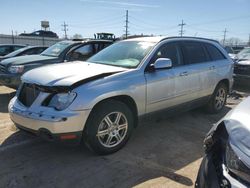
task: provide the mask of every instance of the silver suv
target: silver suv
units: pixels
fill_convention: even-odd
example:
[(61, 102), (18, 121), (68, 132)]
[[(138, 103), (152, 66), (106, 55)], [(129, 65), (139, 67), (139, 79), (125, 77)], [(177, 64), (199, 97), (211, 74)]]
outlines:
[(91, 149), (100, 154), (108, 154), (116, 151), (123, 147), (128, 140), (139, 119), (163, 112), (165, 116), (170, 114), (175, 109), (183, 109), (187, 110), (195, 107), (205, 105), (208, 111), (215, 113), (221, 111), (225, 104), (232, 85), (233, 62), (218, 42), (211, 40), (198, 38), (178, 37), (165, 38), (159, 37), (149, 37), (122, 41), (114, 44), (95, 55), (86, 62), (72, 62), (38, 68), (25, 73), (22, 78), (22, 83), (16, 95), (9, 104), (10, 117), (19, 129), (37, 134), (49, 140), (72, 141), (84, 141)]

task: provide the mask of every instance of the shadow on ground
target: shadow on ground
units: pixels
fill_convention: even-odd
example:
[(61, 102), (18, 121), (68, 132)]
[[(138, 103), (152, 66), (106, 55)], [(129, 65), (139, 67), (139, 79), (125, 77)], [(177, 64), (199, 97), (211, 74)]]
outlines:
[(16, 92), (12, 92), (10, 93), (0, 93), (0, 113), (7, 113), (8, 111), (8, 104), (11, 99), (15, 96)]

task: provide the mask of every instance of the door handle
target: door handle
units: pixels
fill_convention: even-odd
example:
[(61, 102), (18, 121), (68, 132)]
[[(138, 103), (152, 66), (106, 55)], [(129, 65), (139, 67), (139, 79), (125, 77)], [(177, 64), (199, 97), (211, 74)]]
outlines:
[(209, 67), (210, 70), (214, 70), (215, 68), (215, 66), (213, 66)]
[(188, 72), (185, 71), (185, 72), (180, 73), (180, 76), (188, 76)]

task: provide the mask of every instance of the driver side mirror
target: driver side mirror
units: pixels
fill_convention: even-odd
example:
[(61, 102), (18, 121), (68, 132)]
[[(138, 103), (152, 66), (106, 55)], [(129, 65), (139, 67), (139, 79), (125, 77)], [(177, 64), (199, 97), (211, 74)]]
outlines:
[(168, 58), (158, 58), (153, 65), (152, 63), (149, 68), (150, 72), (154, 71), (155, 70), (164, 69), (168, 69), (172, 67), (172, 61)]
[(154, 64), (154, 68), (157, 69), (167, 69), (172, 67), (172, 61), (168, 58), (158, 58)]

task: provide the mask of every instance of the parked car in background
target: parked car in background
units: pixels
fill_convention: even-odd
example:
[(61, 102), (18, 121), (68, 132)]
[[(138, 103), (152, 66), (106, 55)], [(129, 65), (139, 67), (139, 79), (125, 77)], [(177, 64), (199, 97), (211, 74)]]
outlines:
[(0, 61), (4, 60), (5, 59), (15, 57), (27, 55), (31, 55), (38, 54), (42, 53), (46, 48), (47, 50), (47, 47), (39, 46), (26, 46), (28, 47), (24, 47), (19, 49), (4, 56), (0, 57)]
[(234, 59), (236, 55), (236, 54), (233, 49), (233, 48), (229, 46), (225, 46), (225, 50), (226, 50), (230, 58), (234, 60)]
[(205, 105), (209, 112), (216, 113), (223, 109), (232, 86), (233, 62), (220, 44), (213, 40), (197, 38), (181, 37), (166, 38), (162, 37), (147, 37), (121, 41), (110, 46), (88, 59), (85, 63), (79, 62), (63, 63), (39, 68), (29, 71), (22, 76), (22, 84), (16, 96), (10, 101), (9, 108), (10, 116), (18, 128), (37, 134), (46, 139), (63, 141), (72, 140), (79, 141), (83, 140), (91, 149), (100, 154), (108, 154), (119, 150), (125, 145), (137, 123), (141, 118), (162, 112), (165, 116), (173, 112), (189, 109)]
[(25, 45), (11, 44), (0, 44), (0, 57), (3, 56), (7, 55), (8, 54), (21, 48), (25, 47)]
[(221, 120), (216, 124), (211, 129), (204, 141), (205, 155), (201, 164), (198, 174), (195, 187), (198, 188), (221, 188), (219, 187), (228, 188), (250, 188), (250, 120), (250, 96), (241, 103), (231, 111)]
[(31, 33), (22, 33), (18, 36), (32, 36), (37, 37), (35, 36), (39, 37), (43, 37), (54, 38), (59, 38), (57, 34), (51, 31), (39, 30)]
[(234, 75), (235, 83), (238, 84), (250, 84), (250, 47), (246, 47), (248, 48), (245, 48), (237, 54), (235, 58)]
[(0, 64), (0, 85), (4, 85), (8, 87), (14, 88), (18, 88), (20, 82), (20, 78), (22, 74), (31, 69), (46, 65), (64, 62), (67, 61), (71, 61), (78, 60), (83, 61), (87, 59), (104, 48), (108, 46), (113, 43), (112, 41), (100, 40), (85, 40), (83, 41), (65, 41), (59, 42), (45, 50), (41, 54), (9, 58), (1, 61)]

